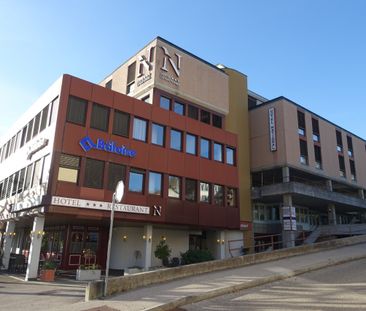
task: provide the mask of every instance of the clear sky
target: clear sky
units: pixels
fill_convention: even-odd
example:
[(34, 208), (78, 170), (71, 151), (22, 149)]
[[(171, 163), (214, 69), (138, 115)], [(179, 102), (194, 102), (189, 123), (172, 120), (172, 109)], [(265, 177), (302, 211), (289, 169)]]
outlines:
[(46, 1), (36, 0), (0, 1), (0, 136), (62, 73), (68, 73), (96, 83), (158, 35), (214, 64), (222, 63), (248, 75), (249, 88), (269, 99), (282, 95), (356, 134), (366, 139), (366, 0), (228, 0), (184, 0), (180, 1), (110, 0), (52, 0)]

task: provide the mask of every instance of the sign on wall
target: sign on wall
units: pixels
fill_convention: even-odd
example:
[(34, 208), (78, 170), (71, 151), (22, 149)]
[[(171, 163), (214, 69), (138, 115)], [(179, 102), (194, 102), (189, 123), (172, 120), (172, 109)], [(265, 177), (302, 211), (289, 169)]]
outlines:
[(276, 127), (276, 121), (275, 108), (273, 107), (271, 108), (269, 108), (268, 113), (269, 131), (270, 143), (270, 151), (273, 152), (277, 150), (277, 146)]
[(284, 206), (282, 209), (283, 231), (296, 231), (297, 229), (296, 212), (296, 208), (292, 206), (291, 207), (287, 206)]
[(160, 79), (170, 82), (172, 85), (179, 86), (179, 81), (181, 66), (181, 60), (182, 56), (175, 52), (173, 56), (165, 46), (161, 46), (161, 48), (163, 52), (163, 63), (160, 69), (161, 69), (160, 76), (159, 74)]

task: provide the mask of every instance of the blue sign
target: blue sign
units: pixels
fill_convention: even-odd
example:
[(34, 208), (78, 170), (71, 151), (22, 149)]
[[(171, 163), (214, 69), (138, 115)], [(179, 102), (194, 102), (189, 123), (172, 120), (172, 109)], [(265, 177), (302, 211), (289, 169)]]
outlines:
[(119, 147), (114, 141), (110, 141), (106, 142), (102, 139), (98, 138), (95, 144), (89, 136), (86, 136), (82, 139), (81, 139), (79, 143), (82, 149), (86, 152), (90, 151), (92, 149), (102, 150), (107, 152), (114, 153), (125, 156), (131, 157), (131, 158), (136, 156), (136, 152), (137, 151), (128, 149), (123, 145)]

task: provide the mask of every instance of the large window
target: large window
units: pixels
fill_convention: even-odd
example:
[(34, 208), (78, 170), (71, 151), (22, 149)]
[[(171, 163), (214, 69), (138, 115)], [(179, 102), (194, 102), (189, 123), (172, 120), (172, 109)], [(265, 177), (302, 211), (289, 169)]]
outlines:
[(210, 184), (202, 182), (200, 182), (200, 202), (209, 203), (210, 203)]
[[(76, 183), (78, 182), (78, 176), (80, 164), (80, 158), (78, 157), (65, 154), (61, 154), (60, 159), (59, 165), (58, 180), (61, 181)], [(26, 185), (27, 185), (28, 171), (27, 169)]]
[(312, 118), (313, 137), (313, 141), (315, 142), (319, 142), (320, 140), (319, 123), (320, 122), (316, 119)]
[(26, 168), (23, 168), (20, 172), (19, 176), (19, 180), (17, 193), (21, 193), (23, 191), (24, 187), (25, 176)]
[(114, 112), (113, 129), (113, 134), (122, 136), (127, 137), (129, 136), (129, 122), (130, 118), (129, 114), (119, 111), (115, 110)]
[(41, 121), (40, 132), (44, 130), (46, 128), (47, 124), (48, 115), (49, 107), (51, 105), (47, 105), (42, 111), (42, 117)]
[(117, 185), (120, 180), (125, 180), (126, 167), (124, 165), (113, 163), (109, 163), (108, 174), (108, 184), (107, 186), (109, 190), (115, 191)]
[(344, 157), (340, 155), (338, 156), (339, 164), (339, 173), (341, 177), (346, 177), (345, 168), (345, 164)]
[(222, 162), (223, 160), (223, 154), (222, 150), (223, 152), (222, 144), (216, 143), (214, 143), (214, 160), (217, 161)]
[(93, 159), (88, 159), (87, 157), (86, 161), (85, 170), (84, 185), (85, 187), (96, 188), (103, 188), (104, 163), (105, 162)]
[(174, 107), (173, 108), (174, 112), (180, 115), (184, 115), (185, 113), (185, 108), (184, 104), (183, 104), (179, 102), (175, 101), (174, 103)]
[(226, 148), (226, 163), (230, 165), (234, 165), (235, 163), (235, 150), (233, 148), (227, 147)]
[(195, 135), (190, 134), (186, 134), (186, 152), (190, 154), (196, 155), (197, 151), (196, 152), (197, 139)]
[(175, 176), (169, 176), (168, 194), (169, 197), (174, 198), (180, 198), (180, 178)]
[(337, 150), (339, 152), (343, 152), (343, 148), (342, 135), (340, 131), (336, 130), (336, 134)]
[(308, 163), (308, 157), (307, 142), (305, 141), (300, 139), (299, 141), (300, 147), (300, 162), (303, 164), (307, 165)]
[(213, 200), (215, 205), (223, 206), (224, 204), (224, 199), (223, 201), (224, 195), (224, 187), (220, 185), (213, 185)]
[(162, 175), (161, 173), (153, 172), (149, 172), (149, 190), (148, 188), (149, 194), (157, 195), (161, 195), (162, 187)]
[(43, 158), (38, 160), (35, 163), (34, 170), (33, 174), (32, 187), (34, 187), (38, 185), (40, 185), (41, 181), (42, 171), (42, 164)]
[(355, 164), (354, 160), (351, 160), (350, 158), (349, 163), (350, 163), (351, 179), (352, 181), (356, 181), (356, 171)]
[(104, 106), (94, 103), (93, 105), (91, 119), (91, 127), (97, 129), (104, 131), (108, 131), (109, 119), (109, 111), (110, 109), (108, 107)]
[(210, 124), (211, 120), (210, 122), (211, 115), (208, 111), (202, 110), (201, 111), (201, 119), (200, 117), (201, 122), (208, 124)]
[(28, 124), (27, 134), (26, 141), (27, 142), (31, 139), (33, 128), (33, 118)]
[(152, 125), (151, 134), (151, 143), (157, 145), (164, 146), (165, 142), (164, 137), (165, 139), (165, 130), (164, 126), (157, 124), (153, 123)]
[(135, 87), (135, 83), (136, 67), (136, 62), (134, 62), (128, 66), (127, 81), (127, 86), (126, 93), (128, 94), (134, 91)]
[(131, 168), (130, 170), (129, 177), (129, 191), (133, 192), (142, 193), (143, 193), (144, 189), (144, 186), (145, 172), (141, 170)]
[(25, 179), (24, 190), (30, 189), (29, 188), (31, 184), (31, 179), (33, 171), (33, 163), (31, 164), (27, 167), (26, 177)]
[(316, 168), (321, 169), (322, 167), (322, 161), (321, 150), (320, 146), (314, 145), (314, 150), (315, 160)]
[(190, 105), (188, 105), (188, 117), (192, 118), (193, 119), (198, 120), (199, 114), (199, 109), (197, 107)]
[(212, 116), (212, 125), (219, 128), (222, 128), (222, 117), (214, 114)]
[(206, 139), (202, 138), (200, 140), (200, 155), (201, 157), (209, 159), (210, 157), (210, 141)]
[(32, 137), (34, 137), (38, 134), (39, 130), (40, 123), (41, 117), (41, 112), (39, 112), (34, 119), (33, 133)]
[(160, 107), (167, 110), (170, 110), (170, 99), (166, 97), (162, 96), (160, 98)]
[(67, 116), (66, 120), (69, 122), (81, 125), (85, 125), (86, 117), (87, 105), (87, 101), (76, 97), (70, 96), (69, 99), (67, 112)]
[(145, 141), (146, 143), (147, 125), (147, 121), (134, 117), (133, 130), (133, 138), (137, 140)]
[(351, 136), (347, 136), (347, 140), (348, 152), (349, 157), (353, 157), (353, 147), (352, 138)]
[(303, 112), (299, 111), (297, 111), (298, 123), (298, 131), (299, 135), (304, 136), (306, 135), (305, 114)]
[(187, 179), (185, 181), (185, 200), (190, 201), (196, 201), (197, 195), (197, 180)]
[(170, 134), (170, 145), (171, 149), (177, 150), (180, 151), (182, 150), (182, 132), (175, 130), (171, 129)]
[(236, 189), (232, 188), (228, 188), (227, 191), (227, 205), (230, 206), (237, 206), (237, 193)]

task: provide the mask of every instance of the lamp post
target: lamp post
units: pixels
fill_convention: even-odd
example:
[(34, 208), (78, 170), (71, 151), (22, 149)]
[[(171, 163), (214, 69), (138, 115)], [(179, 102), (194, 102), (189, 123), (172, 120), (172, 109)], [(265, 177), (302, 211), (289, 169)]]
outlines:
[(111, 210), (110, 219), (110, 227), (109, 232), (108, 247), (107, 252), (106, 269), (104, 287), (104, 296), (108, 295), (107, 294), (107, 286), (109, 274), (110, 254), (112, 237), (113, 231), (114, 211), (115, 203), (117, 202), (118, 204), (122, 200), (124, 192), (124, 184), (122, 180), (117, 183), (115, 192), (113, 193), (112, 200)]

